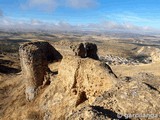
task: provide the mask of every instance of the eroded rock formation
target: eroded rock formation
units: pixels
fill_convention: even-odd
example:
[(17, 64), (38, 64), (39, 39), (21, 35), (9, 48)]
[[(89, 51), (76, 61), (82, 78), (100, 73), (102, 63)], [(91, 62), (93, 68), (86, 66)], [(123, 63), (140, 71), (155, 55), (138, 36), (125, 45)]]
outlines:
[(113, 87), (116, 83), (115, 76), (114, 74), (108, 66), (108, 68), (101, 63), (101, 62), (91, 59), (88, 58), (84, 59), (72, 56), (65, 56), (61, 62), (60, 66), (59, 67), (59, 73), (58, 77), (63, 81), (61, 83), (66, 90), (70, 91), (70, 90), (74, 91), (77, 95), (82, 96), (86, 96), (87, 100), (88, 99), (91, 97), (97, 96), (104, 92), (104, 91), (108, 90)]
[[(94, 59), (86, 58), (85, 59), (80, 57), (71, 55), (72, 56), (63, 56), (62, 62), (52, 63), (53, 66), (57, 66), (58, 72), (57, 76), (50, 76), (51, 82), (49, 86), (43, 87), (39, 89), (39, 93), (35, 100), (34, 100), (29, 103), (25, 101), (24, 87), (21, 75), (15, 78), (16, 82), (16, 87), (12, 88), (13, 81), (9, 82), (11, 83), (6, 82), (10, 89), (4, 89), (8, 91), (12, 91), (11, 96), (5, 99), (6, 100), (8, 109), (5, 108), (4, 113), (2, 119), (6, 120), (15, 119), (29, 120), (33, 119), (44, 120), (77, 120), (81, 119), (92, 120), (119, 119), (119, 117), (123, 117), (121, 119), (127, 118), (126, 114), (153, 114), (158, 115), (160, 107), (160, 95), (159, 82), (160, 78), (153, 75), (148, 74), (144, 73), (134, 77), (124, 78), (126, 79), (117, 78), (110, 67), (106, 64)], [(42, 43), (37, 42), (35, 43), (29, 43), (25, 44), (20, 47), (20, 53), (22, 65), (23, 74), (25, 78), (27, 99), (31, 100), (35, 97), (37, 89), (43, 84), (49, 70), (48, 65), (49, 61), (57, 60), (62, 59), (58, 52), (49, 44), (44, 42)], [(138, 117), (137, 119), (152, 119), (150, 118), (142, 118)], [(159, 117), (153, 117), (156, 119)], [(18, 110), (15, 112), (13, 111)]]
[(89, 42), (85, 43), (86, 53), (87, 55), (86, 56), (90, 58), (92, 58), (98, 60), (98, 55), (97, 54), (98, 48), (97, 50), (97, 45), (93, 43), (87, 43)]
[(71, 45), (70, 47), (73, 51), (75, 55), (76, 56), (80, 56), (81, 58), (85, 58), (86, 56), (86, 51), (83, 43), (82, 43), (75, 45)]
[(36, 91), (38, 87), (44, 84), (45, 78), (45, 77), (50, 71), (48, 67), (48, 63), (53, 61), (56, 60), (62, 59), (62, 57), (59, 52), (48, 43), (46, 42), (30, 42), (32, 43), (28, 43), (21, 45), (19, 51), (21, 63), (22, 71), (25, 78), (26, 89), (25, 94), (26, 92), (26, 99), (30, 100), (29, 101), (34, 99), (35, 95), (36, 95)]
[(97, 50), (97, 45), (96, 44), (87, 42), (88, 43), (81, 43), (74, 45), (70, 46), (70, 47), (73, 51), (75, 54), (75, 56), (81, 56), (79, 57), (83, 58), (87, 57), (92, 58), (96, 60), (98, 60), (99, 59), (97, 54), (98, 48)]
[(68, 115), (72, 114), (73, 111), (79, 107), (83, 106), (87, 104), (92, 104), (96, 98), (97, 97), (106, 91), (107, 91), (116, 86), (117, 80), (115, 76), (109, 67), (104, 66), (101, 62), (93, 59), (87, 58), (83, 59), (76, 56), (64, 56), (59, 66), (58, 74), (55, 80), (50, 84), (49, 88), (45, 91), (41, 97), (39, 102), (39, 106), (41, 106), (41, 108), (45, 108), (44, 112), (47, 111), (54, 111), (54, 115), (51, 116), (52, 119), (65, 119)]

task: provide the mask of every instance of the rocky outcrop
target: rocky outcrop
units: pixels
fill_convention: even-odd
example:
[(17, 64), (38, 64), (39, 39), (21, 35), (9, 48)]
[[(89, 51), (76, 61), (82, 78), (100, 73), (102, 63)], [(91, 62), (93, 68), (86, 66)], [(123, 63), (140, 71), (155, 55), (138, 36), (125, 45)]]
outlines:
[(81, 44), (71, 45), (70, 47), (73, 51), (75, 55), (76, 56), (80, 56), (81, 58), (85, 58), (86, 56), (86, 50), (83, 43), (79, 43)]
[(114, 74), (110, 69), (103, 65), (102, 64), (101, 62), (91, 59), (84, 59), (72, 56), (67, 56), (65, 57), (64, 57), (59, 67), (59, 74), (58, 76), (61, 81), (61, 84), (66, 91), (71, 92), (69, 91), (75, 92), (73, 93), (77, 95), (77, 102), (76, 104), (78, 105), (82, 103), (86, 100), (88, 100), (91, 102), (95, 97), (112, 88), (116, 83), (116, 78)]
[[(132, 77), (129, 76), (118, 78), (116, 76), (110, 67), (110, 66), (100, 61), (88, 58), (82, 58), (74, 55), (70, 56), (66, 56), (62, 57), (49, 43), (43, 42), (26, 43), (20, 47), (20, 53), (22, 68), (22, 72), (25, 79), (26, 91), (26, 95), (27, 99), (31, 101), (30, 103), (26, 102), (24, 92), (25, 87), (24, 86), (23, 78), (20, 73), (17, 78), (11, 77), (9, 81), (3, 81), (5, 82), (3, 98), (4, 102), (3, 114), (2, 119), (8, 120), (13, 119), (18, 119), (27, 120), (31, 119), (46, 120), (77, 120), (81, 119), (90, 120), (121, 119), (129, 118), (130, 119), (149, 119), (153, 118), (158, 119), (157, 115), (159, 114), (160, 104), (159, 97), (160, 91), (159, 83), (160, 78), (148, 73), (142, 73), (136, 76)], [(46, 78), (50, 71), (48, 67), (48, 63), (61, 59), (63, 61), (55, 62), (51, 63), (53, 68), (56, 66), (56, 69), (52, 69), (58, 71), (57, 75)], [(44, 83), (46, 79), (52, 80), (49, 86), (41, 87)], [(151, 116), (137, 117), (131, 115), (143, 115), (152, 115)], [(36, 93), (38, 89), (38, 94), (34, 100)], [(16, 80), (16, 84), (14, 83)], [(156, 116), (152, 116), (153, 114)]]
[[(160, 103), (159, 99), (160, 97), (159, 95), (160, 93), (158, 89), (159, 87), (154, 83), (157, 78), (155, 76), (144, 73), (141, 73), (140, 76), (133, 77), (130, 81), (126, 80), (126, 81), (119, 79), (117, 84), (111, 89), (107, 91), (106, 91), (101, 95), (97, 97), (93, 103), (89, 106), (85, 105), (86, 106), (79, 109), (78, 109), (70, 115), (67, 119), (69, 120), (88, 119), (98, 120), (119, 119), (138, 119), (142, 120), (147, 119), (158, 119), (159, 110), (160, 108), (159, 103)], [(145, 80), (149, 78), (149, 80)], [(151, 79), (149, 77), (150, 75)], [(150, 82), (153, 81), (155, 81), (154, 82)]]
[(50, 115), (51, 119), (65, 119), (75, 111), (83, 106), (90, 104), (92, 104), (96, 98), (100, 95), (104, 93), (104, 91), (107, 91), (115, 87), (117, 80), (114, 74), (109, 67), (105, 66), (99, 61), (93, 59), (87, 58), (83, 59), (76, 56), (64, 56), (59, 66), (58, 73), (55, 80), (51, 82), (51, 83), (45, 91), (39, 100), (39, 106), (44, 110), (44, 114), (47, 111), (54, 111), (54, 114)]
[(92, 105), (94, 106), (98, 106), (103, 107), (106, 112), (108, 108), (113, 114), (109, 114), (106, 116), (110, 115), (110, 119), (119, 119), (138, 119), (142, 120), (147, 119), (158, 119), (158, 117), (160, 106), (159, 107), (160, 101), (159, 102), (160, 97), (159, 95), (160, 93), (156, 88), (152, 86), (152, 84), (146, 82), (142, 82), (141, 79), (137, 78), (137, 79), (129, 81), (123, 82), (125, 81), (120, 81), (115, 88), (109, 91), (105, 92), (101, 96), (97, 97), (95, 101)]
[[(96, 98), (104, 92), (109, 90), (115, 86), (117, 82), (116, 77), (110, 67), (101, 63), (101, 62), (93, 59), (87, 58), (84, 59), (76, 56), (66, 56), (62, 57), (49, 43), (43, 42), (35, 42), (33, 43), (28, 43), (21, 45), (19, 50), (21, 62), (23, 76), (25, 77), (25, 81), (26, 89), (25, 91), (27, 100), (31, 101), (35, 98), (37, 90), (43, 85), (46, 79), (54, 79), (51, 83), (43, 93), (40, 97), (37, 97), (38, 102), (37, 103), (39, 107), (38, 108), (42, 113), (46, 113), (46, 111), (53, 111), (57, 112), (57, 115), (48, 116), (53, 119), (59, 119), (66, 118), (69, 114), (70, 116), (76, 107), (82, 106), (86, 103), (88, 104), (92, 104)], [(62, 59), (58, 68), (58, 75), (54, 78), (54, 76), (50, 76), (50, 78), (46, 78), (50, 71), (49, 67), (48, 69), (48, 64), (52, 61)], [(92, 50), (88, 53), (92, 57), (95, 55), (91, 53), (96, 53), (96, 49), (92, 51), (95, 47), (90, 47), (93, 45), (88, 45), (88, 50)], [(83, 48), (84, 44), (81, 44), (79, 48)]]
[(89, 42), (85, 43), (86, 52), (86, 56), (90, 58), (92, 58), (98, 60), (98, 55), (97, 54), (98, 48), (97, 50), (97, 45), (93, 43), (87, 43)]
[(93, 43), (87, 43), (89, 42), (85, 43), (81, 43), (74, 45), (70, 46), (70, 47), (73, 51), (75, 55), (76, 56), (80, 56), (82, 58), (89, 57), (87, 58), (92, 58), (96, 60), (98, 60), (99, 59), (97, 54), (98, 48), (97, 50), (97, 45)]
[(30, 42), (32, 43), (28, 43), (21, 45), (19, 51), (21, 64), (22, 72), (25, 78), (26, 89), (25, 94), (26, 92), (26, 99), (30, 100), (29, 101), (34, 99), (35, 95), (36, 95), (36, 91), (38, 87), (44, 84), (45, 79), (47, 75), (50, 71), (48, 67), (48, 63), (53, 61), (56, 60), (62, 59), (62, 57), (58, 51), (48, 43), (46, 42)]

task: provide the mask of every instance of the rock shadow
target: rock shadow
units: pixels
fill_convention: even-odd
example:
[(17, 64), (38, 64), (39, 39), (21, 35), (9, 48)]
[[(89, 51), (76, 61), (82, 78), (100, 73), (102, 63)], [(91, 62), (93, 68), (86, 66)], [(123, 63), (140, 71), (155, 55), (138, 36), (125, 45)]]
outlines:
[(14, 73), (18, 73), (22, 70), (20, 70), (16, 68), (9, 67), (4, 65), (0, 65), (0, 73), (9, 74)]
[(114, 119), (121, 120), (132, 120), (128, 118), (127, 118), (124, 116), (112, 111), (108, 109), (104, 109), (103, 107), (97, 106), (91, 106), (93, 110), (95, 110), (99, 112), (100, 113), (102, 113), (105, 117), (106, 115), (106, 118)]

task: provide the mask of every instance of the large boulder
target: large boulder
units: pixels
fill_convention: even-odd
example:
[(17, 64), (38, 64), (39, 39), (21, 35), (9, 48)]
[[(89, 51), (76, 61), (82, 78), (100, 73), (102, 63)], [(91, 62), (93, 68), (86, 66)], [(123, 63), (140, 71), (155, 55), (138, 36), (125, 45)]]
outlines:
[(76, 56), (80, 56), (81, 58), (85, 58), (86, 56), (86, 50), (83, 43), (78, 43), (80, 44), (72, 45), (70, 47), (73, 51), (75, 55)]
[(97, 54), (98, 48), (97, 50), (97, 45), (96, 44), (87, 42), (88, 43), (81, 43), (73, 45), (70, 46), (70, 47), (73, 51), (76, 57), (77, 56), (78, 56), (82, 58), (87, 58), (85, 57), (91, 58), (96, 60), (100, 59), (99, 58)]
[(48, 63), (53, 61), (56, 60), (62, 59), (62, 57), (60, 53), (52, 46), (47, 42), (29, 42), (31, 43), (26, 43), (20, 46), (19, 51), (21, 64), (22, 72), (25, 78), (26, 89), (25, 94), (26, 92), (26, 98), (29, 100), (35, 99), (34, 98), (36, 94), (36, 91), (39, 86), (43, 85), (45, 77), (48, 73), (50, 71), (48, 67)]
[(97, 45), (93, 43), (87, 43), (89, 42), (85, 43), (86, 53), (87, 55), (86, 56), (90, 58), (92, 58), (98, 60), (99, 59), (97, 54), (98, 48), (97, 50)]

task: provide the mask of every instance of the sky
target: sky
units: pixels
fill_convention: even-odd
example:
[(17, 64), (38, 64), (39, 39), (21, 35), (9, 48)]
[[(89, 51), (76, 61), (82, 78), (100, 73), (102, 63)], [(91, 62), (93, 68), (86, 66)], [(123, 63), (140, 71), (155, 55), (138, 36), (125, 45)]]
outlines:
[(0, 0), (0, 28), (3, 29), (22, 29), (20, 30), (26, 29), (30, 30), (33, 29), (56, 30), (73, 30), (71, 31), (78, 30), (94, 30), (98, 31), (102, 30), (107, 31), (112, 31), (116, 30), (120, 31), (139, 32), (160, 32), (160, 0)]

